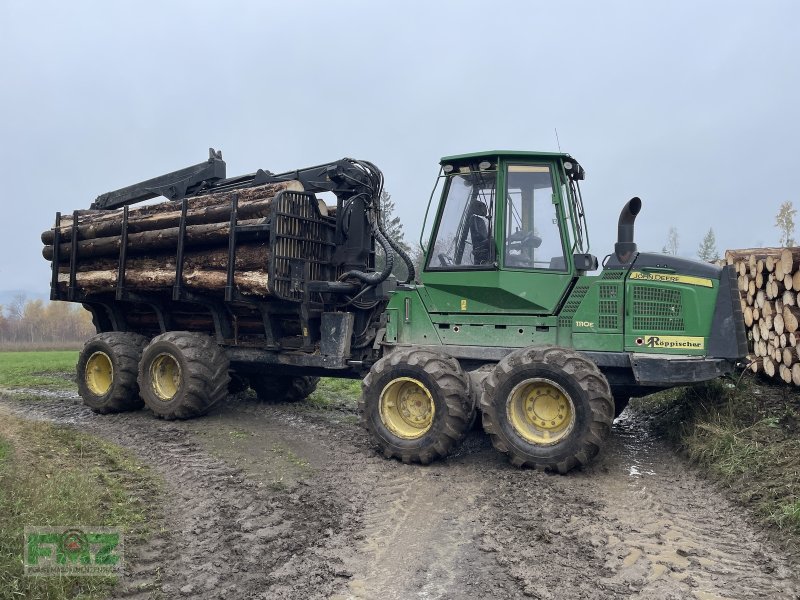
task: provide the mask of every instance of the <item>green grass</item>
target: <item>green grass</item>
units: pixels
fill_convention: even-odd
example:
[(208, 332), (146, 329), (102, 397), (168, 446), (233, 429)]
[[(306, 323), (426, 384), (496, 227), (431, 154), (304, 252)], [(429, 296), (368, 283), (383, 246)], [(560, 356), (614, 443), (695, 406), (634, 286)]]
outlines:
[(310, 395), (307, 402), (316, 408), (320, 408), (324, 409), (338, 407), (356, 408), (361, 392), (361, 380), (334, 378), (322, 378), (315, 392)]
[(151, 516), (143, 499), (158, 494), (160, 487), (150, 471), (136, 462), (125, 450), (97, 438), (70, 429), (39, 422), (30, 422), (4, 414), (0, 426), (0, 479), (0, 600), (23, 598), (38, 599), (105, 598), (115, 582), (115, 578), (77, 577), (24, 577), (22, 566), (23, 527), (28, 526), (78, 526), (87, 525), (120, 527), (127, 542), (149, 535), (148, 524)]
[(75, 366), (77, 362), (78, 351), (24, 351), (22, 352), (0, 352), (0, 388), (43, 388), (51, 390), (74, 389)]
[(783, 532), (792, 545), (800, 546), (800, 394), (783, 384), (778, 385), (762, 384), (748, 378), (735, 386), (729, 380), (716, 381), (694, 387), (670, 390), (632, 401), (632, 408), (651, 415), (657, 428), (692, 460), (728, 488), (739, 501), (752, 508), (763, 521)]

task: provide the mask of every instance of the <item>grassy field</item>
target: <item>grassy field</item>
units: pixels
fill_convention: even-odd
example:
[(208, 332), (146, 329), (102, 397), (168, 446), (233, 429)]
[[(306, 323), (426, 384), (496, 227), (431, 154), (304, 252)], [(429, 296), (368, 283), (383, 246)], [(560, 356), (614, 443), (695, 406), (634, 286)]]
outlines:
[(115, 582), (114, 578), (79, 577), (45, 578), (24, 577), (22, 568), (23, 530), (24, 526), (120, 526), (128, 544), (140, 536), (149, 536), (148, 522), (151, 518), (143, 499), (158, 492), (158, 482), (147, 468), (139, 464), (126, 452), (114, 445), (71, 429), (18, 419), (7, 413), (0, 413), (0, 600), (23, 599), (105, 598)]
[(78, 351), (28, 351), (0, 352), (0, 388), (42, 388), (50, 390), (67, 389), (74, 389), (75, 366), (77, 362)]
[(800, 393), (785, 385), (765, 382), (747, 376), (737, 384), (726, 379), (695, 387), (672, 390), (631, 401), (631, 408), (652, 415), (655, 426), (692, 460), (728, 489), (739, 501), (752, 508), (764, 523), (781, 531), (792, 546), (800, 550)]
[[(24, 526), (117, 526), (122, 528), (128, 544), (137, 537), (149, 535), (147, 522), (151, 519), (143, 499), (158, 493), (158, 479), (120, 447), (69, 428), (19, 419), (0, 408), (0, 600), (25, 599), (106, 598), (116, 579), (87, 577), (39, 578), (24, 577), (22, 568), (23, 530)], [(35, 389), (54, 391), (75, 388), (74, 377), (77, 351), (32, 351), (28, 352), (0, 352), (0, 390), (26, 389), (25, 399), (35, 397)]]

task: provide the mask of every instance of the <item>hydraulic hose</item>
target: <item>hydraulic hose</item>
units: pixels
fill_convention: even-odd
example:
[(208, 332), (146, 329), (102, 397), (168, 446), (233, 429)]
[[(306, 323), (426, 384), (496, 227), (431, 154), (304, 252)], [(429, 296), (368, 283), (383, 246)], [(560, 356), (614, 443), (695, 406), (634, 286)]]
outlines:
[(374, 230), (374, 234), (377, 240), (383, 249), (385, 257), (385, 263), (382, 271), (378, 272), (367, 273), (357, 270), (353, 270), (343, 273), (339, 279), (344, 280), (348, 278), (354, 278), (368, 285), (376, 285), (387, 279), (393, 269), (394, 263), (394, 256), (389, 242), (378, 227)]
[(400, 245), (389, 237), (383, 227), (382, 219), (378, 219), (378, 229), (388, 242), (392, 249), (398, 254), (405, 264), (408, 272), (407, 277), (403, 283), (410, 283), (414, 280), (415, 274), (415, 269), (412, 260)]

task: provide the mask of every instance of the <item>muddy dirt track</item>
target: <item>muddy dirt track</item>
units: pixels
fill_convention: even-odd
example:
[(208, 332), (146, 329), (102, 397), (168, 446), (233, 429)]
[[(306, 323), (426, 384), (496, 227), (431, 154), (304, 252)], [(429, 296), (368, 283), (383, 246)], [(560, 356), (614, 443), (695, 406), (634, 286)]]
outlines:
[(126, 548), (126, 575), (115, 596), (127, 598), (399, 599), (526, 598), (557, 599), (702, 599), (800, 599), (798, 564), (780, 553), (743, 515), (708, 483), (698, 477), (632, 417), (618, 419), (608, 451), (596, 466), (564, 476), (517, 470), (493, 451), (484, 433), (473, 432), (451, 459), (426, 467), (408, 466), (376, 456), (351, 409), (319, 410), (307, 405), (265, 405), (234, 397), (206, 418), (183, 422), (161, 422), (146, 411), (100, 417), (72, 400), (47, 399), (35, 402), (0, 400), (0, 410), (77, 427), (131, 449), (166, 481), (163, 497), (152, 499), (158, 521), (149, 543)]

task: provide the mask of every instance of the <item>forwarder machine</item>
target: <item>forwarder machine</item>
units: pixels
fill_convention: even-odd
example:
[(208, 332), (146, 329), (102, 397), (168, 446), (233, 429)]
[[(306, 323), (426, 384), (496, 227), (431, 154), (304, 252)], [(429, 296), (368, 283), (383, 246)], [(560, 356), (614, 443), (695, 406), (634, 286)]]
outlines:
[[(631, 396), (707, 380), (729, 373), (748, 351), (734, 269), (636, 250), (633, 223), (642, 206), (638, 197), (626, 203), (619, 216), (618, 241), (597, 275), (598, 259), (590, 253), (580, 187), (586, 171), (567, 153), (495, 151), (444, 157), (428, 205), (429, 239), (423, 240), (424, 265), (417, 278), (413, 263), (383, 227), (380, 203), (384, 177), (372, 163), (348, 159), (280, 174), (264, 171), (227, 179), (221, 153), (212, 151), (209, 161), (98, 197), (91, 208), (112, 210), (162, 195), (175, 203), (198, 195), (291, 180), (299, 181), (305, 191), (281, 191), (264, 226), (246, 233), (270, 242), (268, 298), (247, 297), (231, 285), (238, 227), (231, 227), (228, 286), (215, 295), (187, 291), (181, 284), (182, 239), (177, 240), (176, 284), (162, 293), (142, 292), (119, 283), (115, 294), (89, 294), (75, 285), (75, 256), (69, 257), (70, 284), (58, 286), (58, 256), (53, 259), (52, 299), (79, 302), (92, 313), (98, 334), (82, 350), (77, 368), (80, 392), (86, 404), (101, 413), (147, 407), (163, 419), (199, 416), (227, 396), (230, 383), (248, 384), (263, 397), (299, 400), (312, 392), (319, 376), (363, 379), (360, 416), (375, 445), (387, 457), (425, 464), (449, 454), (471, 427), (478, 412), (495, 448), (517, 465), (564, 473), (597, 457), (617, 417)], [(328, 216), (315, 194), (326, 192), (337, 198)], [(391, 273), (398, 257), (405, 265), (406, 279), (399, 283)], [(119, 256), (119, 282), (124, 282), (125, 240)]]

